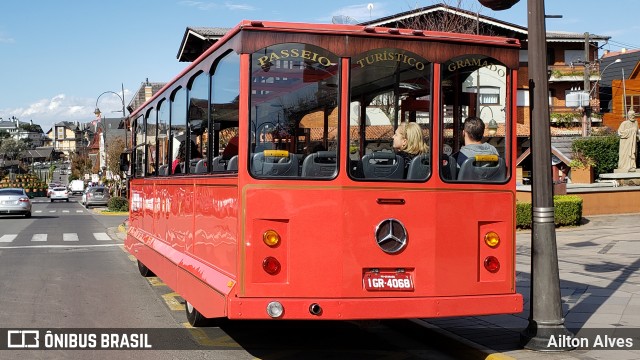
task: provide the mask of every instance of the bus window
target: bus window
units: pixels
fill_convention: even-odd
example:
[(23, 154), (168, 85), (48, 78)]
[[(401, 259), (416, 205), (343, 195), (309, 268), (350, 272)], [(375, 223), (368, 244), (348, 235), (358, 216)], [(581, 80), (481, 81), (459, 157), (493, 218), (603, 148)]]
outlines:
[(170, 110), (169, 101), (164, 100), (159, 103), (158, 110), (158, 133), (157, 137), (158, 157), (158, 176), (167, 176), (169, 173), (169, 168), (170, 164), (169, 159), (170, 154), (169, 149), (169, 138), (170, 134), (169, 129)]
[(157, 138), (157, 116), (156, 112), (154, 108), (151, 108), (146, 117), (146, 132), (147, 155), (146, 176), (152, 176), (156, 175), (156, 170), (157, 146), (156, 142)]
[[(431, 64), (420, 56), (401, 49), (382, 48), (372, 50), (353, 57), (351, 65), (351, 79), (350, 88), (349, 175), (358, 180), (391, 181), (426, 180), (431, 171), (429, 152), (431, 125)], [(396, 132), (401, 142), (394, 145), (394, 136)]]
[(208, 113), (209, 103), (208, 99), (209, 77), (207, 73), (202, 72), (194, 78), (188, 93), (189, 101), (188, 117), (187, 119), (190, 137), (193, 141), (188, 143), (190, 144), (189, 155), (185, 162), (188, 166), (188, 173), (204, 173), (208, 171), (205, 165), (208, 152), (209, 124), (209, 117)]
[(146, 173), (145, 169), (146, 165), (146, 147), (145, 124), (145, 119), (142, 115), (136, 118), (135, 127), (135, 142), (136, 146), (135, 151), (135, 177), (144, 177)]
[(186, 117), (186, 90), (183, 88), (179, 88), (173, 95), (171, 103), (171, 151), (172, 155), (171, 170), (171, 174), (185, 173), (185, 167), (184, 163), (186, 155)]
[(284, 43), (261, 49), (252, 54), (251, 67), (251, 107), (250, 128), (251, 144), (249, 161), (251, 174), (255, 177), (297, 177), (302, 176), (313, 179), (326, 179), (335, 177), (338, 171), (337, 160), (338, 139), (337, 132), (339, 126), (336, 108), (338, 103), (339, 58), (326, 50), (312, 45), (297, 43)]
[(441, 175), (445, 181), (486, 182), (503, 182), (507, 180), (506, 155), (509, 151), (506, 137), (508, 133), (507, 102), (507, 68), (495, 60), (482, 55), (466, 55), (449, 61), (443, 64), (441, 73), (442, 99), (442, 120)]
[(234, 52), (230, 52), (216, 63), (212, 78), (211, 87), (211, 105), (213, 121), (215, 125), (216, 139), (214, 146), (218, 152), (211, 162), (211, 172), (219, 172), (229, 170), (237, 170), (237, 166), (229, 166), (232, 158), (237, 157), (238, 153), (239, 117), (239, 108), (240, 88), (239, 83), (240, 63), (238, 54)]

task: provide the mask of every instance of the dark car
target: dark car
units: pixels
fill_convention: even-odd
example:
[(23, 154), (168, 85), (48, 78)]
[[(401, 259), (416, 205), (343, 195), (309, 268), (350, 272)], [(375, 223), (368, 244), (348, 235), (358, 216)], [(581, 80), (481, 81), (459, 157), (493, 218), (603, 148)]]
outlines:
[(0, 214), (12, 214), (25, 215), (27, 218), (31, 217), (31, 209), (32, 207), (30, 199), (23, 188), (2, 188), (0, 191)]
[(91, 187), (86, 189), (84, 194), (82, 198), (83, 204), (88, 208), (91, 206), (101, 205), (104, 206), (108, 205), (109, 200), (110, 196), (109, 190), (105, 187), (101, 186)]

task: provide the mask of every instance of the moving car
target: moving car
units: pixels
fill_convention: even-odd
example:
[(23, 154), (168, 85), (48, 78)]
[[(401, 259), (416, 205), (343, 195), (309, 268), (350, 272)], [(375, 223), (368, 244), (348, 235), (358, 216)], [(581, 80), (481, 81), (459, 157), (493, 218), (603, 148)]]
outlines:
[(72, 180), (69, 185), (69, 189), (70, 189), (72, 194), (81, 194), (83, 193), (85, 189), (85, 185), (83, 180)]
[(60, 183), (53, 182), (48, 184), (47, 195), (47, 197), (50, 197), (51, 193), (53, 190), (53, 188), (58, 187), (65, 186)]
[(83, 193), (82, 200), (83, 205), (85, 205), (87, 209), (91, 206), (97, 205), (101, 205), (105, 206), (109, 203), (110, 195), (109, 191), (106, 187), (100, 186), (90, 187)]
[(50, 197), (51, 202), (54, 202), (56, 200), (66, 200), (66, 202), (69, 202), (69, 193), (67, 189), (63, 186), (59, 186), (61, 187), (54, 187), (51, 192), (49, 197)]
[(31, 217), (31, 209), (32, 207), (30, 199), (23, 188), (0, 188), (0, 214), (17, 214), (24, 215), (28, 218)]

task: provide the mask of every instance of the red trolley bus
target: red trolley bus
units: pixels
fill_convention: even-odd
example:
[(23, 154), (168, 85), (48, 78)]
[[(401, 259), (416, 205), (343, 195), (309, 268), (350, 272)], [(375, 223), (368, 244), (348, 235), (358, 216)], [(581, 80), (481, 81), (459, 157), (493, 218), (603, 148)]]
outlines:
[[(371, 319), (457, 316), (521, 312), (523, 303), (515, 288), (515, 210), (516, 86), (519, 44), (515, 39), (348, 25), (242, 21), (131, 115), (133, 138), (130, 190), (130, 222), (125, 247), (136, 257), (142, 275), (156, 275), (186, 300), (187, 317), (193, 326), (201, 325), (209, 318), (250, 319)], [(469, 117), (479, 117), (486, 126), (481, 135), (496, 151), (490, 155), (471, 155), (461, 164), (457, 155), (463, 144), (463, 121)], [(428, 151), (404, 157), (392, 147), (395, 129), (415, 122)]]

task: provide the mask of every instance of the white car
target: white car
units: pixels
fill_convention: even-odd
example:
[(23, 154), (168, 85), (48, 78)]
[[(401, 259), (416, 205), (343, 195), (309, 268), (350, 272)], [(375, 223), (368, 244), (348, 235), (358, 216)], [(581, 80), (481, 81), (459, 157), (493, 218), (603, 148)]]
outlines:
[(50, 199), (52, 203), (56, 200), (66, 200), (66, 202), (69, 202), (69, 194), (68, 190), (64, 187), (54, 187), (51, 192), (50, 195)]

